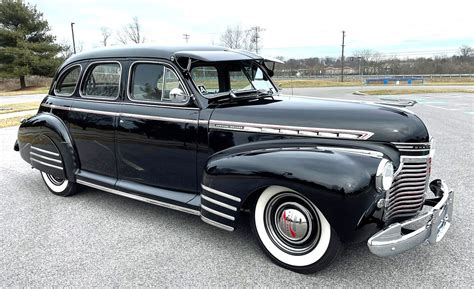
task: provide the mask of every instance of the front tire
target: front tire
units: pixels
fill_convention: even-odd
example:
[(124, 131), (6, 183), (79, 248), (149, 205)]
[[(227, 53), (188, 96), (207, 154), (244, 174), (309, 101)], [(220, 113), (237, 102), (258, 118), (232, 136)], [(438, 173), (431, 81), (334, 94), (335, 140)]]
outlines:
[(296, 272), (306, 274), (317, 272), (331, 264), (340, 251), (342, 246), (336, 233), (319, 209), (309, 200), (300, 194), (290, 189), (278, 186), (271, 186), (260, 195), (256, 202), (252, 214), (251, 225), (259, 244), (272, 261), (278, 265)]
[(76, 192), (77, 188), (77, 184), (74, 183), (67, 180), (68, 179), (63, 179), (55, 177), (53, 175), (42, 172), (41, 171), (41, 175), (42, 177), (44, 182), (50, 191), (51, 192), (56, 195), (65, 197), (68, 196), (72, 195)]

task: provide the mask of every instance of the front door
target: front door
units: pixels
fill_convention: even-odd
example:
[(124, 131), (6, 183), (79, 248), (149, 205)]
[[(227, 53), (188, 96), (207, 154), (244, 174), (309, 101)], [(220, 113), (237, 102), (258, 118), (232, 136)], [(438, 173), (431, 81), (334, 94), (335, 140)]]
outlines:
[(131, 65), (127, 95), (127, 99), (122, 102), (116, 135), (118, 179), (120, 183), (129, 182), (141, 184), (141, 189), (149, 186), (164, 189), (189, 193), (190, 198), (197, 192), (196, 177), (196, 142), (199, 112), (198, 108), (188, 106), (189, 95), (177, 72), (170, 64), (162, 62), (135, 61)]

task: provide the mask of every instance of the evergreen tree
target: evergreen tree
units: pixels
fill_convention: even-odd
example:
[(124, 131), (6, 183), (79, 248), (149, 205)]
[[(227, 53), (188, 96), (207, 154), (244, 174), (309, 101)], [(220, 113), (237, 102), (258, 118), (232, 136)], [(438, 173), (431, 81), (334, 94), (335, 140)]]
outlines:
[(25, 78), (26, 75), (34, 75), (51, 76), (62, 60), (56, 57), (61, 50), (61, 46), (54, 43), (55, 37), (49, 33), (50, 29), (48, 22), (43, 19), (43, 14), (36, 9), (36, 6), (27, 5), (20, 1), (4, 0), (0, 2), (0, 77), (19, 77), (21, 89), (26, 87)]

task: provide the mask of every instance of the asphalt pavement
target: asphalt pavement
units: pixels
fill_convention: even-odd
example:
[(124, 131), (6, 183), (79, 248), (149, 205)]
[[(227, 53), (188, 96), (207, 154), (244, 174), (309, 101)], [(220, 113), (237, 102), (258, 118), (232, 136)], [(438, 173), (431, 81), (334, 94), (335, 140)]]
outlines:
[[(206, 287), (210, 286), (321, 287), (325, 286), (372, 287), (402, 286), (417, 287), (472, 287), (474, 268), (472, 206), (474, 199), (471, 183), (473, 176), (474, 130), (473, 126), (474, 94), (435, 94), (429, 95), (414, 95), (406, 98), (418, 100), (418, 104), (412, 108), (426, 123), (435, 140), (436, 153), (433, 165), (432, 178), (443, 178), (455, 192), (454, 224), (443, 240), (434, 246), (423, 246), (394, 257), (382, 258), (372, 255), (364, 244), (347, 246), (337, 261), (328, 269), (312, 275), (300, 275), (274, 265), (263, 253), (255, 242), (246, 220), (242, 221), (238, 229), (233, 234), (202, 223), (198, 217), (136, 201), (92, 189), (85, 189), (73, 197), (63, 198), (52, 195), (43, 184), (39, 172), (30, 168), (13, 149), (17, 128), (0, 129), (0, 287), (22, 286), (113, 286)], [(379, 101), (377, 97), (352, 95), (353, 88), (331, 89), (295, 89), (293, 93), (311, 96)]]

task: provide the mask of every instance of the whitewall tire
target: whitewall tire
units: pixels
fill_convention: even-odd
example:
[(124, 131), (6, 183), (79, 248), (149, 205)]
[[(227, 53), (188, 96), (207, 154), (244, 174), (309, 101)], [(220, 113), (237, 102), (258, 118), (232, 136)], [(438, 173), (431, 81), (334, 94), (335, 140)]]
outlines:
[(336, 257), (341, 247), (340, 241), (327, 220), (318, 208), (309, 200), (302, 195), (290, 189), (279, 186), (271, 186), (264, 190), (256, 201), (252, 214), (251, 222), (252, 228), (257, 237), (259, 244), (276, 264), (300, 273), (310, 273), (318, 271), (330, 264)]
[(48, 188), (53, 194), (61, 196), (68, 196), (74, 194), (76, 190), (76, 184), (68, 181), (67, 179), (61, 179), (53, 176), (53, 175), (42, 172), (41, 171), (41, 175), (42, 177), (44, 182)]

